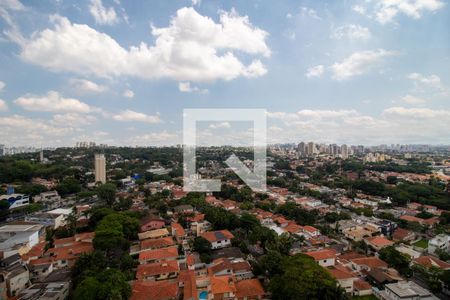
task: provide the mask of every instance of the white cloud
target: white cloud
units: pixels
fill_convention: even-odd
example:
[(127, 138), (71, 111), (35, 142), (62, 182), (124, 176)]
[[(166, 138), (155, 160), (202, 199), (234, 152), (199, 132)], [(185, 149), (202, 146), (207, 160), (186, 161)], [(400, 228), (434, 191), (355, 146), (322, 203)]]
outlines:
[(0, 81), (0, 92), (3, 91), (3, 90), (6, 85), (3, 81)]
[(385, 58), (391, 56), (395, 55), (396, 53), (392, 51), (387, 51), (383, 49), (379, 49), (374, 51), (364, 51), (356, 52), (351, 55), (342, 61), (343, 62), (333, 64), (331, 68), (334, 74), (333, 74), (332, 78), (336, 80), (344, 80), (352, 77), (357, 75), (361, 75), (367, 72), (371, 69), (382, 63)]
[(230, 128), (231, 126), (229, 122), (222, 122), (220, 123), (215, 123), (210, 125), (209, 128), (214, 129), (226, 128)]
[(201, 4), (201, 0), (190, 0), (192, 1), (192, 5), (194, 6), (199, 5)]
[(208, 89), (202, 89), (198, 87), (194, 86), (191, 86), (190, 82), (179, 82), (178, 87), (179, 91), (186, 93), (190, 93), (194, 92), (202, 94), (207, 94), (209, 93)]
[(405, 103), (409, 104), (418, 105), (426, 103), (427, 101), (421, 98), (416, 97), (411, 95), (406, 95), (400, 99)]
[(137, 112), (130, 110), (127, 110), (123, 111), (119, 114), (113, 116), (113, 119), (118, 121), (127, 122), (134, 122), (132, 121), (139, 122), (143, 122), (152, 124), (161, 123), (162, 121), (159, 116), (160, 115), (147, 115), (143, 113)]
[(170, 78), (179, 81), (212, 81), (220, 79), (229, 80), (242, 76), (252, 78), (264, 75), (267, 70), (258, 58), (246, 66), (233, 52), (242, 52), (252, 55), (270, 56), (270, 50), (266, 43), (268, 33), (252, 25), (247, 16), (239, 16), (234, 10), (230, 12), (220, 11), (220, 23), (216, 23), (210, 18), (199, 14), (192, 8), (180, 8), (171, 20), (170, 26), (161, 28), (152, 27), (152, 34), (155, 39), (155, 44), (150, 46), (143, 42), (138, 46), (133, 46), (128, 50), (124, 48), (108, 35), (97, 31), (87, 25), (73, 24), (65, 17), (57, 16), (51, 16), (54, 29), (46, 29), (35, 34), (28, 40), (22, 44), (21, 56), (24, 60), (44, 67), (53, 71), (67, 71), (87, 75), (94, 75), (107, 78), (115, 76), (126, 75), (147, 79)]
[(332, 29), (331, 38), (339, 40), (346, 38), (354, 40), (358, 39), (365, 40), (369, 39), (371, 36), (370, 30), (366, 27), (361, 26), (356, 24), (348, 24), (350, 25), (346, 25), (338, 27)]
[(77, 99), (71, 98), (65, 98), (56, 91), (49, 91), (46, 95), (40, 96), (27, 95), (17, 98), (14, 103), (29, 111), (36, 111), (59, 112), (67, 112), (86, 113), (94, 111), (88, 104), (84, 103)]
[(309, 17), (314, 19), (321, 20), (317, 13), (314, 9), (306, 7), (301, 7), (300, 10), (301, 16), (304, 17)]
[(90, 0), (89, 10), (91, 14), (94, 18), (96, 23), (98, 24), (105, 25), (112, 25), (118, 22), (119, 20), (117, 15), (113, 7), (105, 8), (101, 0)]
[(352, 10), (362, 15), (366, 14), (364, 13), (366, 12), (364, 7), (359, 5), (354, 5), (353, 7), (352, 5)]
[(354, 11), (367, 16), (371, 18), (375, 18), (379, 23), (384, 24), (392, 22), (397, 15), (403, 14), (414, 19), (419, 19), (424, 12), (434, 12), (444, 7), (445, 3), (440, 0), (379, 0), (375, 1), (366, 1), (366, 7), (360, 5), (356, 5), (352, 7)]
[(56, 145), (58, 141), (56, 138), (63, 138), (70, 134), (75, 133), (78, 129), (64, 126), (54, 126), (43, 120), (39, 119), (32, 119), (32, 118), (19, 115), (13, 115), (5, 117), (0, 117), (0, 135), (0, 139), (6, 143), (14, 145), (50, 145), (48, 144)]
[(83, 126), (90, 125), (96, 121), (98, 119), (94, 116), (90, 115), (86, 115), (75, 113), (67, 113), (65, 114), (58, 114), (54, 115), (52, 121), (51, 119), (51, 124), (57, 126), (64, 126), (79, 127)]
[(106, 86), (97, 84), (97, 83), (88, 80), (82, 79), (76, 79), (74, 78), (69, 81), (70, 84), (73, 89), (80, 93), (91, 93), (93, 94), (105, 92), (108, 88)]
[(7, 104), (4, 100), (0, 99), (0, 111), (6, 111), (8, 110), (8, 106)]
[(126, 141), (128, 145), (146, 146), (153, 145), (157, 145), (161, 146), (166, 145), (173, 145), (180, 144), (181, 142), (179, 135), (175, 133), (171, 133), (166, 131), (160, 132), (153, 132), (135, 136), (130, 138)]
[(22, 3), (18, 0), (2, 0), (0, 3), (0, 7), (5, 8), (3, 9), (16, 10), (14, 11), (24, 10), (25, 8)]
[(388, 115), (394, 115), (398, 117), (413, 118), (418, 118), (422, 119), (427, 118), (429, 119), (440, 118), (436, 121), (440, 122), (443, 121), (442, 125), (445, 125), (445, 123), (450, 123), (450, 110), (435, 110), (427, 108), (414, 108), (394, 107), (383, 110), (383, 114)]
[(448, 143), (450, 136), (448, 129), (450, 125), (450, 110), (435, 110), (428, 108), (415, 108), (391, 107), (385, 109), (380, 115), (370, 116), (354, 110), (303, 110), (296, 113), (282, 112), (269, 112), (268, 128), (268, 139), (270, 143), (310, 141), (334, 143), (365, 144), (373, 145), (377, 144), (394, 143)]
[(128, 89), (123, 92), (123, 97), (129, 98), (129, 99), (133, 98), (135, 94), (132, 90)]
[(324, 71), (324, 66), (322, 65), (318, 65), (313, 67), (308, 68), (306, 75), (307, 78), (320, 77), (323, 75)]
[(439, 87), (441, 86), (441, 82), (440, 77), (434, 74), (433, 74), (429, 76), (425, 76), (419, 73), (411, 73), (406, 77), (416, 82), (417, 83), (421, 83), (421, 84), (433, 87)]

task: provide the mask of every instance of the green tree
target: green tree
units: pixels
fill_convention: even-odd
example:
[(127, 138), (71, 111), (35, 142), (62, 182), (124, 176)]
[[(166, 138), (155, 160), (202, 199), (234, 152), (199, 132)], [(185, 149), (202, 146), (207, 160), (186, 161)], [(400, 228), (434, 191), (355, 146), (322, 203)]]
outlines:
[(394, 268), (399, 271), (399, 273), (403, 275), (408, 277), (412, 275), (412, 272), (409, 266), (410, 262), (410, 258), (407, 256), (396, 250), (394, 246), (389, 246), (384, 248), (379, 251), (379, 255), (380, 259), (386, 262), (389, 266)]
[(345, 293), (339, 287), (336, 281), (324, 268), (320, 266), (311, 258), (302, 254), (298, 254), (294, 256), (284, 258), (282, 263), (281, 274), (276, 275), (270, 280), (269, 289), (272, 293), (272, 299), (278, 300), (285, 299), (299, 300), (316, 299), (346, 299)]
[(107, 203), (107, 205), (112, 206), (115, 202), (116, 195), (116, 191), (117, 189), (115, 185), (111, 183), (107, 183), (99, 186), (96, 190), (98, 198), (103, 201)]

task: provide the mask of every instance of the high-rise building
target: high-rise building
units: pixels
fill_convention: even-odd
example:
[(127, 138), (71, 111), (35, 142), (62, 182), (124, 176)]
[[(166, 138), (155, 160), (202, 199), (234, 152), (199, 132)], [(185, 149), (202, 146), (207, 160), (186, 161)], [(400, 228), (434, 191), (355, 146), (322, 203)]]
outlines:
[(95, 182), (107, 183), (106, 182), (106, 162), (104, 154), (95, 154)]
[(315, 154), (316, 153), (315, 148), (316, 148), (314, 142), (309, 142), (307, 146), (307, 155), (311, 156)]
[(39, 159), (41, 163), (44, 162), (44, 155), (43, 150), (41, 150), (39, 155)]
[(341, 156), (343, 159), (347, 159), (349, 155), (349, 150), (347, 145), (343, 144), (342, 146), (341, 144)]
[(304, 156), (306, 152), (305, 149), (306, 151), (306, 144), (304, 142), (300, 142), (298, 145), (297, 150), (300, 156)]

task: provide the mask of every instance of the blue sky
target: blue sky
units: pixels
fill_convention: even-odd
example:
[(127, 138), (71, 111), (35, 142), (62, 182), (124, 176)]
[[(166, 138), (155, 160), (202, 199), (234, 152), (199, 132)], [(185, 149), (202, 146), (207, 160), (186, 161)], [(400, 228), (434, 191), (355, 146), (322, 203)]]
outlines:
[[(186, 108), (267, 108), (269, 142), (290, 142), (309, 141), (371, 145), (385, 143), (417, 143), (450, 144), (450, 41), (450, 4), (443, 0), (267, 1), (140, 1), (96, 0), (78, 1), (58, 0), (37, 1), (1, 0), (0, 8), (0, 143), (9, 145), (72, 146), (78, 141), (90, 140), (113, 145), (166, 145), (182, 143), (182, 111)], [(214, 143), (249, 139), (249, 127), (225, 121), (220, 123), (207, 125), (199, 132), (201, 140)]]

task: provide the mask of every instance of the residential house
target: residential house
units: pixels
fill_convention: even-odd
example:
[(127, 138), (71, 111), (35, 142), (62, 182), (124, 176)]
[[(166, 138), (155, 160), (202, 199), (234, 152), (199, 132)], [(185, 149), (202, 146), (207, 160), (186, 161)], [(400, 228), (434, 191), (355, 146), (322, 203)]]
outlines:
[(140, 280), (149, 280), (154, 281), (172, 279), (177, 278), (180, 270), (178, 263), (175, 259), (170, 261), (165, 261), (156, 263), (146, 264), (142, 264), (137, 267), (136, 279)]
[(320, 266), (325, 267), (330, 267), (335, 265), (336, 261), (336, 251), (333, 249), (322, 249), (322, 250), (306, 252), (305, 254), (313, 258)]
[(412, 231), (404, 229), (399, 227), (394, 232), (392, 236), (393, 240), (399, 242), (403, 242), (414, 241), (416, 237), (416, 234)]
[(140, 252), (138, 261), (139, 259), (140, 264), (152, 263), (156, 263), (166, 261), (178, 260), (178, 248), (174, 246), (175, 247), (171, 247), (151, 250), (145, 250)]
[(164, 227), (166, 225), (165, 224), (164, 220), (157, 216), (151, 214), (145, 217), (140, 220), (140, 232), (143, 232), (156, 229), (160, 229)]
[(438, 235), (437, 235), (433, 238), (429, 240), (428, 245), (428, 252), (432, 254), (437, 254), (437, 252), (442, 251), (449, 253), (450, 249), (450, 235), (440, 234)]
[(401, 281), (401, 282), (386, 284), (384, 290), (380, 291), (376, 290), (375, 292), (375, 296), (380, 299), (387, 300), (399, 300), (397, 299), (406, 300), (436, 300), (440, 299), (435, 296), (428, 290), (418, 285), (412, 281)]
[(366, 244), (377, 252), (386, 247), (394, 245), (394, 242), (391, 241), (381, 236), (376, 236), (374, 237), (369, 237), (364, 239), (364, 241)]
[(227, 247), (231, 246), (231, 239), (235, 237), (227, 230), (220, 230), (218, 231), (211, 231), (201, 234), (201, 237), (205, 238), (207, 240), (211, 243), (211, 248), (214, 249), (218, 249)]
[(131, 283), (131, 288), (132, 292), (130, 300), (173, 300), (179, 298), (179, 289), (178, 282), (174, 281), (165, 280), (161, 281), (144, 281), (136, 280)]
[(450, 270), (450, 263), (448, 263), (437, 258), (433, 256), (422, 256), (412, 260), (412, 264), (421, 266), (427, 269), (432, 268), (432, 267), (441, 269), (446, 270)]
[(259, 280), (257, 279), (246, 279), (248, 280), (243, 280), (235, 282), (236, 293), (235, 297), (236, 295), (237, 300), (259, 300), (264, 298), (265, 292)]

